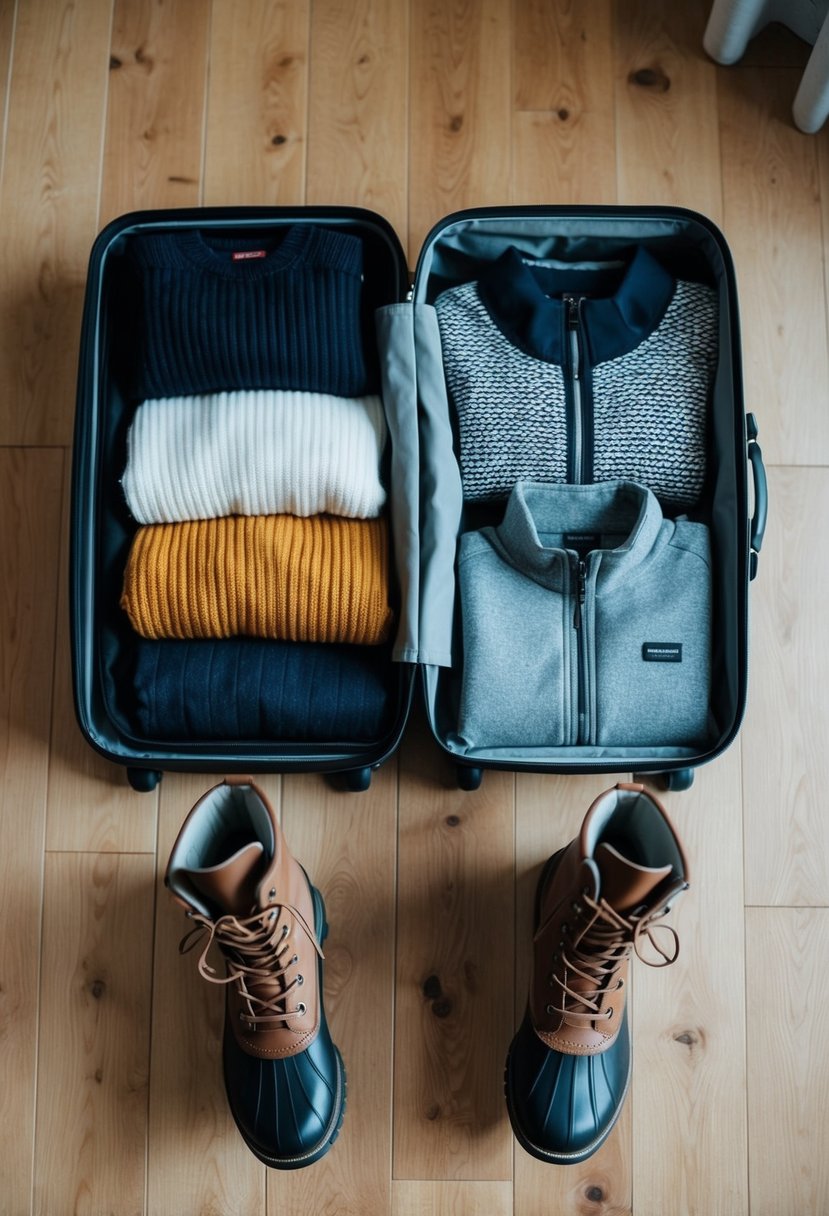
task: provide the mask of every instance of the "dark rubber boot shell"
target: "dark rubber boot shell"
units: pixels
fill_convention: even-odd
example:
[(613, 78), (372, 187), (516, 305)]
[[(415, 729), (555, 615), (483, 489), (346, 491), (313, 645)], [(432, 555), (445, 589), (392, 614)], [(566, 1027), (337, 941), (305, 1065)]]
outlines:
[[(346, 1101), (346, 1077), (342, 1059), (330, 1036), (323, 1008), (323, 961), (317, 957), (320, 1004), (320, 1028), (316, 1037), (306, 1050), (296, 1055), (274, 1060), (255, 1057), (242, 1051), (233, 1035), (226, 1013), (223, 1048), (224, 1076), (229, 1107), (244, 1141), (257, 1158), (270, 1167), (284, 1170), (301, 1168), (321, 1159), (336, 1140), (343, 1120)], [(324, 905), (321, 894), (312, 886), (316, 933), (321, 944), (327, 934)]]
[[(626, 1010), (617, 1038), (607, 1050), (592, 1056), (570, 1055), (550, 1049), (536, 1034), (528, 1010), (510, 1046), (505, 1069), (505, 1094), (510, 1120), (516, 1139), (528, 1153), (540, 1160), (557, 1164), (579, 1163), (590, 1157), (608, 1137), (622, 1110), (630, 1081), (631, 1069), (630, 1035)], [(535, 923), (538, 927), (543, 894), (563, 853), (563, 849), (550, 859), (542, 872), (536, 895)]]

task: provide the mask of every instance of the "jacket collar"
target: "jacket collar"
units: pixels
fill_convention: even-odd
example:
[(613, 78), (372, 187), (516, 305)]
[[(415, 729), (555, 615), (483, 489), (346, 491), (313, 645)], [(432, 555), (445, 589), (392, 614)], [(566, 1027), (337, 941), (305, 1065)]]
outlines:
[(564, 534), (596, 534), (600, 541), (592, 548), (601, 552), (599, 595), (621, 586), (654, 549), (664, 522), (660, 505), (651, 491), (639, 482), (613, 481), (588, 485), (556, 485), (525, 481), (516, 484), (509, 498), (503, 520), (493, 531), (498, 543), (508, 561), (535, 581), (554, 590), (561, 590), (565, 553), (575, 551), (564, 543)]
[(591, 364), (622, 356), (637, 347), (655, 330), (665, 313), (675, 290), (675, 280), (642, 246), (635, 249), (619, 282), (618, 271), (606, 263), (566, 263), (531, 259), (511, 246), (479, 276), (478, 292), (494, 323), (513, 344), (536, 358), (560, 364), (565, 363), (567, 310), (562, 298), (563, 294), (583, 295), (580, 317)]

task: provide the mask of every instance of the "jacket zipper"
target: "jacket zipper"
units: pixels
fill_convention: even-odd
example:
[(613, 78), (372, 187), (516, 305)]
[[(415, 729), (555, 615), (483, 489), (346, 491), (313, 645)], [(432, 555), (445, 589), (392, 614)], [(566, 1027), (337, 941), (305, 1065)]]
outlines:
[(575, 568), (575, 584), (573, 626), (576, 632), (577, 678), (577, 727), (575, 743), (579, 744), (589, 742), (586, 727), (588, 708), (585, 649), (586, 645), (585, 630), (583, 621), (586, 586), (587, 562), (576, 557), (574, 564)]
[(581, 299), (569, 295), (565, 300), (567, 311), (567, 326), (569, 365), (573, 408), (572, 413), (572, 480), (580, 484), (586, 481), (584, 465), (584, 412), (580, 341)]

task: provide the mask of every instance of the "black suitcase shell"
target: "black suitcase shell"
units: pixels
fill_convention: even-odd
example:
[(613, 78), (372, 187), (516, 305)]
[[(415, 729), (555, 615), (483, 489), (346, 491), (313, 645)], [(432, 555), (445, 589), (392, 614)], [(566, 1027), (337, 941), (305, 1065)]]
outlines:
[[(427, 717), (438, 744), (457, 766), (459, 785), (473, 790), (486, 767), (559, 773), (658, 772), (671, 789), (690, 785), (694, 767), (719, 755), (736, 737), (745, 708), (748, 667), (748, 583), (754, 576), (766, 518), (766, 484), (754, 418), (744, 413), (736, 284), (731, 256), (722, 234), (705, 216), (676, 207), (550, 207), (479, 208), (443, 218), (426, 238), (406, 305), (408, 276), (403, 249), (388, 222), (370, 211), (348, 208), (216, 208), (142, 212), (121, 216), (102, 231), (91, 251), (81, 335), (71, 501), (70, 607), (74, 703), (82, 734), (104, 757), (127, 766), (129, 781), (138, 789), (152, 789), (163, 770), (216, 772), (317, 771), (342, 774), (347, 788), (366, 789), (372, 771), (398, 747), (410, 711), (417, 664), (421, 666)], [(410, 423), (415, 439), (391, 457), (392, 533), (420, 550), (396, 553), (402, 611), (394, 719), (384, 737), (368, 743), (293, 744), (261, 740), (224, 744), (171, 744), (134, 737), (119, 709), (114, 667), (129, 628), (118, 606), (121, 575), (133, 525), (118, 482), (125, 460), (125, 431), (131, 407), (121, 396), (112, 369), (127, 327), (117, 312), (117, 261), (127, 242), (138, 233), (182, 227), (248, 234), (300, 222), (343, 228), (364, 240), (366, 330), (369, 334), (375, 308), (389, 316), (379, 324), (381, 362), (393, 361), (385, 342), (421, 353), (423, 343), (409, 332), (425, 321), (440, 290), (476, 276), (476, 267), (516, 243), (530, 253), (599, 257), (632, 243), (643, 243), (678, 271), (713, 283), (719, 294), (720, 358), (713, 399), (710, 455), (714, 470), (709, 508), (715, 561), (713, 704), (718, 732), (702, 750), (628, 749), (584, 755), (582, 749), (517, 749), (459, 754), (450, 737), (459, 672), (435, 662), (428, 635), (437, 616), (437, 632), (457, 636), (457, 621), (448, 621), (454, 590), (454, 546), (465, 517), (452, 482), (452, 430), (444, 391), (435, 388), (434, 350), (430, 374), (412, 357), (411, 384), (387, 381), (384, 392), (387, 410)], [(749, 516), (749, 464), (753, 475), (753, 516)]]
[[(685, 789), (693, 782), (693, 769), (723, 752), (737, 735), (745, 710), (748, 672), (748, 584), (755, 575), (767, 517), (767, 489), (755, 418), (744, 413), (737, 290), (732, 259), (723, 235), (711, 221), (696, 212), (674, 207), (551, 207), (488, 208), (457, 213), (440, 221), (429, 234), (420, 253), (412, 295), (413, 308), (427, 310), (442, 290), (477, 277), (477, 268), (513, 245), (530, 255), (574, 261), (606, 258), (631, 245), (644, 245), (678, 276), (704, 281), (717, 289), (719, 318), (719, 357), (710, 410), (709, 450), (710, 482), (704, 507), (711, 532), (714, 566), (712, 684), (711, 710), (717, 726), (703, 748), (550, 748), (478, 749), (460, 754), (451, 736), (460, 685), (457, 671), (425, 663), (423, 673), (427, 715), (434, 738), (457, 765), (459, 785), (470, 790), (478, 787), (484, 767), (567, 774), (630, 771), (639, 776), (659, 776), (668, 788)], [(432, 526), (433, 536), (446, 532), (423, 557), (422, 583), (437, 586), (453, 575), (455, 536), (465, 527), (466, 508), (445, 507), (453, 492), (434, 487), (455, 477), (442, 455), (450, 429), (441, 420), (447, 406), (433, 401), (431, 411), (418, 385), (420, 426), (442, 431), (437, 442), (425, 435), (421, 445), (422, 480), (448, 519)], [(428, 596), (421, 605), (421, 627), (426, 633), (428, 622)], [(752, 471), (753, 515), (749, 514), (748, 466)], [(460, 649), (456, 619), (453, 648)]]
[(125, 434), (132, 407), (121, 395), (113, 369), (119, 357), (119, 343), (129, 339), (129, 319), (118, 315), (118, 261), (131, 238), (142, 233), (186, 228), (250, 235), (297, 223), (321, 224), (354, 233), (364, 242), (364, 329), (373, 341), (372, 310), (404, 296), (409, 282), (404, 253), (390, 225), (379, 216), (361, 209), (309, 207), (305, 208), (218, 208), (153, 211), (127, 214), (110, 223), (97, 237), (90, 256), (81, 335), (72, 473), (70, 556), (70, 618), (74, 700), (80, 729), (91, 745), (109, 760), (128, 766), (128, 778), (135, 789), (152, 790), (164, 770), (217, 772), (310, 771), (341, 773), (348, 788), (366, 789), (371, 771), (396, 750), (406, 723), (414, 687), (414, 667), (402, 663), (395, 673), (394, 710), (386, 735), (371, 742), (292, 743), (258, 740), (228, 743), (169, 743), (135, 737), (118, 703), (118, 687), (113, 671), (131, 628), (118, 604), (126, 554), (135, 525), (131, 520), (118, 482), (126, 460)]

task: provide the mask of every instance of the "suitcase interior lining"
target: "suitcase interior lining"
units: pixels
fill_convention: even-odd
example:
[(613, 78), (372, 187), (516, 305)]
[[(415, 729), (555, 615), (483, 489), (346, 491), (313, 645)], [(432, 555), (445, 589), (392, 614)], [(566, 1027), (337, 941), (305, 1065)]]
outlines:
[[(745, 683), (746, 517), (743, 425), (736, 304), (723, 246), (712, 231), (690, 214), (670, 217), (596, 214), (512, 216), (501, 214), (458, 219), (439, 228), (423, 249), (414, 288), (415, 326), (439, 343), (431, 357), (440, 358), (438, 324), (425, 321), (438, 295), (447, 288), (477, 278), (480, 266), (513, 245), (532, 256), (570, 261), (608, 259), (634, 244), (644, 244), (675, 276), (716, 286), (719, 300), (719, 359), (711, 397), (707, 486), (695, 517), (711, 528), (713, 571), (712, 687), (709, 737), (702, 745), (664, 748), (596, 747), (468, 749), (456, 734), (463, 652), (458, 614), (450, 596), (421, 595), (419, 621), (420, 660), (426, 664), (424, 683), (429, 721), (440, 744), (452, 754), (516, 766), (538, 764), (584, 767), (619, 760), (634, 767), (662, 761), (693, 762), (710, 757), (728, 743), (739, 727)], [(440, 391), (421, 379), (418, 366), (418, 392), (420, 400), (422, 477), (432, 487), (427, 506), (434, 535), (432, 543), (421, 545), (421, 586), (455, 587), (455, 548), (459, 532), (499, 520), (504, 506), (463, 505), (460, 487), (456, 431), (444, 384)], [(454, 436), (454, 453), (448, 457), (447, 436)], [(439, 656), (451, 648), (451, 667)]]
[[(94, 539), (95, 555), (84, 598), (94, 620), (84, 622), (91, 654), (89, 669), (79, 671), (87, 730), (93, 742), (111, 755), (158, 757), (234, 755), (274, 755), (297, 760), (310, 759), (336, 763), (364, 755), (371, 760), (394, 743), (405, 723), (410, 696), (411, 669), (389, 662), (390, 713), (380, 740), (335, 739), (307, 742), (267, 738), (208, 741), (142, 738), (135, 733), (129, 658), (136, 637), (119, 605), (123, 573), (131, 541), (137, 527), (128, 510), (119, 479), (126, 464), (126, 435), (138, 401), (127, 397), (123, 386), (127, 383), (136, 304), (125, 261), (130, 241), (145, 230), (162, 231), (183, 227), (182, 222), (157, 222), (124, 229), (114, 236), (102, 254), (98, 268), (100, 291), (95, 317), (86, 321), (94, 327), (94, 389), (84, 403), (83, 442), (94, 468), (84, 487), (76, 477), (75, 509), (87, 513), (87, 530)], [(364, 243), (363, 331), (368, 359), (376, 361), (377, 351), (373, 320), (376, 308), (401, 295), (399, 267), (384, 231), (354, 220), (330, 221), (293, 215), (274, 221), (189, 223), (208, 236), (212, 234), (255, 236), (295, 222), (321, 223), (354, 232)], [(401, 638), (407, 635), (405, 605), (410, 559), (397, 547), (401, 529), (396, 524), (392, 500), (392, 584), (390, 592)], [(394, 484), (406, 424), (389, 418), (390, 443), (384, 458), (384, 481), (388, 488)]]

